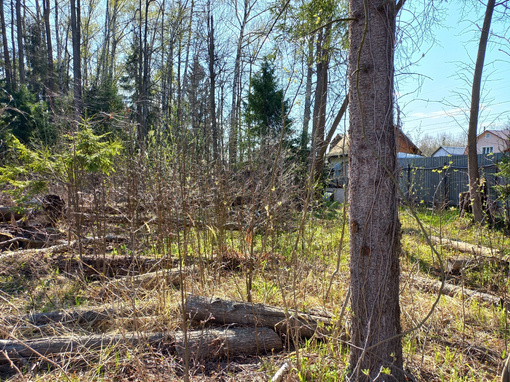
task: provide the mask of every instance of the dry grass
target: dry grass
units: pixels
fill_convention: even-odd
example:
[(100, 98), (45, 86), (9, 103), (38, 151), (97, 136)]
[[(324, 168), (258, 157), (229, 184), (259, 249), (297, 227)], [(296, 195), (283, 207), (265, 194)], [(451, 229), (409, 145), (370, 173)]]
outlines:
[[(252, 302), (312, 311), (327, 311), (337, 316), (345, 298), (349, 281), (348, 260), (348, 243), (343, 243), (339, 272), (332, 278), (336, 264), (340, 239), (340, 209), (310, 219), (297, 252), (292, 251), (295, 233), (285, 232), (270, 238), (254, 237), (253, 254), (249, 251), (245, 235), (230, 233), (225, 250), (208, 251), (214, 244), (196, 241), (204, 232), (188, 231), (186, 252), (174, 241), (165, 255), (185, 259), (185, 266), (194, 270), (187, 273), (183, 288), (158, 285), (150, 290), (133, 288), (105, 292), (102, 282), (96, 283), (80, 278), (77, 270), (66, 273), (52, 265), (51, 256), (42, 261), (27, 255), (12, 257), (0, 263), (0, 316), (5, 317), (33, 312), (46, 312), (67, 309), (111, 309), (110, 320), (98, 327), (66, 322), (34, 328), (20, 319), (16, 326), (0, 321), (1, 337), (24, 340), (45, 336), (74, 336), (96, 333), (171, 332), (182, 327), (181, 293), (217, 297), (246, 302), (248, 279), (251, 283)], [(502, 359), (507, 352), (509, 335), (507, 313), (499, 308), (463, 298), (443, 296), (429, 320), (403, 338), (405, 368), (418, 381), (495, 381), (502, 366)], [(48, 359), (16, 364), (2, 375), (14, 381), (97, 380), (135, 381), (150, 380), (181, 381), (185, 372), (183, 361), (171, 353), (171, 344), (163, 342), (154, 347), (117, 345), (106, 347), (98, 351), (84, 351), (71, 355), (55, 356)], [(283, 353), (209, 361), (191, 360), (189, 371), (193, 381), (267, 381), (285, 360), (292, 360), (293, 367), (286, 381), (342, 381), (348, 356), (348, 347), (336, 338), (325, 341), (312, 340), (301, 344), (298, 350), (289, 345)], [(432, 308), (436, 296), (420, 289), (410, 281), (408, 275), (429, 273), (428, 277), (438, 277), (437, 264), (423, 237), (405, 210), (400, 217), (403, 223), (402, 289), (401, 302), (403, 330), (417, 327)], [(421, 212), (428, 231), (448, 237), (497, 247), (505, 258), (509, 239), (499, 231), (484, 227), (475, 227), (451, 214), (439, 219), (428, 212)], [(505, 298), (509, 288), (505, 285), (498, 285), (498, 296)], [(162, 255), (152, 248), (145, 255), (157, 257)], [(122, 250), (121, 246), (114, 246), (107, 256)], [(443, 249), (442, 256), (452, 256), (456, 254)], [(473, 284), (477, 277), (465, 274)], [(494, 276), (493, 281), (501, 284), (503, 279)]]

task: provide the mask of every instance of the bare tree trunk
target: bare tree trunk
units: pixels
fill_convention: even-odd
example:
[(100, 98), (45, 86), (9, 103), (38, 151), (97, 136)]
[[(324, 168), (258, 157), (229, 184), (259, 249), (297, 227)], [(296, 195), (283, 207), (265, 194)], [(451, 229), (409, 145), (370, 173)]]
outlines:
[(211, 124), (212, 134), (213, 158), (216, 163), (219, 158), (219, 139), (218, 128), (216, 118), (216, 104), (215, 100), (216, 84), (216, 75), (214, 66), (215, 62), (214, 28), (213, 16), (211, 14), (208, 20), (208, 38), (209, 42), (208, 46), (209, 62), (210, 94), (209, 92), (210, 100), (210, 108)]
[(16, 59), (16, 53), (15, 34), (14, 19), (15, 21), (14, 12), (14, 0), (11, 0), (11, 37), (12, 55), (13, 59), (12, 66), (12, 70), (13, 90), (17, 89), (17, 80)]
[(81, 115), (82, 107), (81, 64), (81, 51), (80, 53), (81, 31), (80, 0), (71, 0), (71, 17), (72, 39), (73, 63), (73, 77), (74, 105), (74, 117), (75, 121), (79, 121)]
[[(349, 108), (350, 114), (349, 191), (351, 300), (352, 322), (350, 356), (351, 380), (362, 381), (404, 381), (402, 347), (399, 335), (401, 331), (399, 299), (399, 263), (400, 227), (398, 219), (396, 152), (396, 140), (393, 122), (393, 87), (394, 65), (395, 3), (384, 0), (350, 0), (351, 17), (356, 19), (350, 22), (349, 51)], [(391, 371), (391, 376), (381, 372), (383, 367)]]
[(47, 48), (48, 72), (48, 78), (47, 82), (48, 92), (48, 98), (51, 109), (53, 109), (54, 83), (54, 74), (53, 55), (53, 51), (51, 35), (50, 18), (50, 0), (43, 0), (43, 5), (45, 28), (46, 32)]
[(241, 65), (242, 51), (244, 39), (244, 32), (250, 13), (251, 7), (248, 0), (244, 0), (244, 7), (243, 18), (240, 27), (239, 35), (237, 43), (236, 55), (233, 78), (232, 89), (232, 98), (230, 122), (229, 147), (229, 162), (231, 165), (235, 163), (237, 159), (238, 135), (239, 135), (238, 128), (240, 109), (241, 104), (238, 89), (240, 88), (241, 76)]
[(55, 34), (56, 40), (57, 60), (58, 82), (58, 90), (61, 91), (63, 90), (63, 76), (62, 51), (62, 43), (60, 39), (59, 24), (59, 13), (58, 0), (55, 0)]
[(313, 184), (319, 184), (324, 167), (324, 155), (319, 156), (325, 143), (326, 106), (327, 105), (328, 83), (329, 59), (329, 49), (331, 25), (329, 25), (320, 32), (317, 43), (317, 84), (315, 94), (315, 102), (313, 116), (313, 130), (311, 156), (311, 163), (313, 178)]
[(303, 159), (305, 162), (306, 158), (305, 154), (306, 152), (306, 148), (308, 141), (308, 133), (309, 125), (311, 114), (311, 106), (312, 86), (313, 68), (312, 64), (313, 60), (313, 38), (310, 38), (308, 45), (308, 56), (306, 57), (307, 65), (307, 73), (305, 93), (304, 109), (303, 124), (301, 136), (300, 146), (301, 152), (303, 155)]
[(148, 133), (149, 100), (149, 57), (148, 34), (148, 17), (150, 0), (146, 0), (145, 6), (144, 25), (143, 48), (140, 54), (143, 54), (142, 89), (141, 95), (142, 109), (142, 117), (141, 126), (142, 135), (140, 138), (145, 141)]
[(11, 91), (13, 90), (12, 86), (13, 82), (12, 77), (12, 72), (8, 44), (5, 20), (4, 11), (4, 4), (3, 0), (0, 0), (0, 18), (2, 38), (3, 52), (5, 66), (6, 82), (7, 88)]
[[(331, 142), (334, 134), (339, 124), (347, 109), (349, 101), (349, 94), (347, 94), (339, 110), (327, 135), (324, 140), (323, 144), (320, 148), (318, 153), (318, 157), (323, 158), (326, 152), (327, 148)], [(324, 167), (324, 161), (323, 164)]]
[(479, 109), (481, 81), (485, 55), (491, 21), (493, 12), (495, 5), (495, 0), (488, 0), (484, 22), (480, 39), (472, 87), (470, 116), (468, 130), (468, 165), (469, 185), (470, 197), (473, 209), (473, 215), (475, 222), (482, 222), (484, 218), (480, 193), (480, 181), (477, 156), (477, 130)]
[(16, 21), (17, 31), (18, 53), (18, 61), (19, 81), (20, 85), (25, 84), (25, 79), (24, 56), (24, 41), (22, 21), (21, 8), (21, 0), (16, 0)]

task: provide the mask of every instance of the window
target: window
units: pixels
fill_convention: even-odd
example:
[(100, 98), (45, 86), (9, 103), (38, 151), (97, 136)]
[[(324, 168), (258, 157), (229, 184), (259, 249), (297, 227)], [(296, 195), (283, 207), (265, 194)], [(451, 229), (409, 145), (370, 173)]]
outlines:
[(489, 147), (482, 147), (482, 154), (488, 154), (493, 153), (493, 147), (491, 146)]
[(485, 139), (490, 139), (490, 133), (486, 133), (485, 135)]

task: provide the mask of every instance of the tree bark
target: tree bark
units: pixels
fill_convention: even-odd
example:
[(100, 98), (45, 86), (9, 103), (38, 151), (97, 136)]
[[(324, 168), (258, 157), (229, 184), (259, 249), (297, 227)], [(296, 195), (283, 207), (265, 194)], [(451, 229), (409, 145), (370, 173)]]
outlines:
[(59, 15), (58, 0), (55, 0), (55, 9), (54, 13), (55, 15), (54, 20), (55, 18), (55, 34), (56, 46), (57, 60), (58, 82), (58, 90), (61, 91), (63, 90), (63, 68), (61, 50), (62, 52), (62, 42), (60, 37), (59, 26)]
[[(394, 68), (395, 2), (383, 0), (350, 0), (351, 21), (349, 31), (349, 112), (350, 117), (349, 130), (350, 142), (349, 169), (350, 261), (352, 328), (351, 332), (350, 369), (351, 379), (358, 381), (404, 381), (402, 347), (399, 335), (401, 331), (399, 299), (399, 267), (400, 225), (398, 219), (396, 148), (395, 130), (393, 124), (393, 86)], [(388, 368), (392, 375), (381, 373), (382, 368)]]
[(313, 184), (319, 184), (324, 166), (324, 156), (319, 156), (322, 148), (325, 144), (325, 137), (326, 111), (328, 89), (329, 53), (329, 49), (331, 26), (330, 24), (320, 32), (317, 43), (317, 63), (316, 67), (317, 77), (317, 83), (315, 93), (315, 101), (313, 115), (313, 132), (312, 139), (311, 162), (313, 178)]
[(487, 4), (486, 12), (481, 34), (476, 62), (472, 88), (470, 115), (468, 129), (468, 164), (469, 188), (473, 210), (473, 217), (476, 222), (483, 222), (484, 216), (480, 191), (480, 181), (477, 156), (477, 130), (479, 109), (481, 82), (485, 55), (491, 21), (493, 12), (495, 5), (495, 0), (489, 0)]
[[(180, 332), (174, 334), (158, 333), (130, 333), (114, 335), (99, 335), (64, 337), (49, 337), (25, 341), (11, 340), (0, 340), (0, 364), (8, 363), (14, 360), (22, 360), (33, 357), (38, 357), (59, 354), (87, 353), (91, 350), (109, 348), (123, 344), (139, 345), (154, 344), (166, 340), (175, 342), (175, 351), (179, 357), (183, 357), (185, 349), (184, 342), (184, 334)], [(187, 333), (187, 343), (193, 357), (200, 359), (215, 359), (236, 356), (248, 356), (281, 351), (283, 347), (280, 337), (273, 330), (266, 328), (232, 328), (228, 329), (208, 329), (201, 331), (191, 331)]]
[(134, 276), (127, 276), (113, 280), (106, 284), (104, 288), (108, 290), (124, 290), (129, 292), (133, 290), (133, 288), (139, 288), (148, 290), (150, 289), (154, 289), (160, 286), (165, 288), (169, 286), (176, 286), (180, 285), (181, 277), (180, 278), (181, 273), (179, 269), (175, 268), (174, 269), (157, 271)]
[(459, 241), (452, 240), (435, 236), (429, 236), (432, 243), (441, 245), (452, 248), (460, 252), (467, 253), (471, 253), (478, 256), (494, 256), (499, 254), (499, 250), (491, 248), (478, 245), (471, 244)]
[(307, 67), (307, 72), (305, 92), (303, 123), (300, 145), (301, 152), (303, 156), (303, 160), (306, 160), (306, 150), (308, 142), (308, 135), (309, 125), (311, 114), (311, 106), (312, 86), (313, 68), (312, 64), (313, 60), (313, 37), (310, 37), (308, 44), (308, 56), (305, 56)]
[[(477, 300), (495, 307), (503, 307), (510, 312), (510, 303), (497, 296), (475, 290), (468, 289), (463, 286), (458, 286), (446, 283), (445, 283), (442, 290), (442, 294), (452, 297), (461, 296), (463, 295), (468, 298)], [(418, 288), (425, 291), (437, 293), (441, 289), (442, 281), (433, 280), (428, 278), (417, 276), (411, 276), (412, 284)]]
[[(324, 334), (328, 332), (328, 326), (333, 323), (329, 317), (320, 316), (299, 312), (297, 317), (293, 316), (293, 312), (288, 312), (284, 309), (266, 305), (231, 301), (215, 298), (211, 298), (199, 296), (188, 296), (186, 304), (186, 314), (190, 317), (191, 321), (200, 322), (214, 323), (223, 325), (234, 324), (246, 325), (271, 328), (282, 334), (287, 334), (287, 331), (297, 331), (298, 336), (305, 338), (310, 338), (316, 334)], [(323, 326), (320, 333), (316, 333), (320, 322)]]
[[(330, 144), (334, 134), (339, 124), (347, 109), (349, 100), (349, 94), (347, 94), (341, 106), (325, 139), (324, 140), (323, 144), (320, 148), (318, 155), (319, 157), (324, 158), (327, 148)], [(323, 164), (324, 166), (324, 161)]]
[(21, 8), (21, 0), (16, 0), (16, 21), (17, 31), (18, 53), (18, 64), (19, 80), (19, 84), (21, 85), (25, 84), (25, 79), (24, 56), (24, 40), (22, 19)]
[(0, 0), (0, 20), (2, 37), (3, 53), (4, 60), (5, 66), (6, 84), (9, 92), (13, 90), (12, 84), (13, 86), (12, 70), (10, 60), (10, 56), (9, 52), (7, 34), (6, 29), (4, 9), (4, 4), (3, 0)]
[(14, 360), (29, 358), (35, 356), (66, 353), (77, 353), (83, 351), (94, 350), (126, 343), (135, 344), (144, 344), (158, 342), (167, 338), (167, 335), (162, 333), (124, 333), (126, 334), (108, 335), (74, 336), (75, 337), (51, 337), (24, 341), (12, 340), (0, 340), (0, 363), (5, 363)]
[(71, 0), (71, 20), (72, 38), (73, 72), (74, 109), (74, 118), (75, 122), (79, 122), (82, 110), (82, 90), (81, 61), (81, 54), (80, 50), (81, 48), (80, 41), (81, 43), (81, 31), (80, 0)]
[(47, 49), (48, 73), (47, 83), (48, 91), (48, 98), (51, 110), (53, 108), (54, 84), (54, 74), (53, 55), (53, 51), (51, 35), (50, 18), (50, 0), (43, 0), (43, 5), (45, 28), (46, 33)]
[[(207, 328), (202, 331), (187, 331), (187, 337), (190, 357), (198, 359), (209, 359), (226, 358), (234, 356), (239, 356), (256, 355), (281, 351), (283, 347), (282, 342), (277, 333), (270, 329), (262, 327), (256, 328), (251, 327), (247, 328), (213, 329)], [(184, 358), (185, 354), (184, 334), (179, 332), (176, 336), (176, 351), (178, 356)]]
[(211, 124), (213, 153), (213, 158), (216, 163), (219, 159), (219, 139), (218, 128), (216, 118), (216, 104), (215, 100), (216, 84), (215, 61), (215, 49), (213, 16), (211, 15), (209, 9), (208, 18), (208, 46), (209, 76), (210, 82), (209, 103)]
[[(241, 96), (240, 92), (241, 84), (241, 66), (242, 52), (244, 41), (244, 33), (252, 7), (249, 0), (243, 0), (243, 17), (240, 26), (239, 36), (237, 41), (236, 56), (234, 66), (234, 70), (232, 82), (232, 97), (230, 123), (229, 144), (229, 161), (230, 165), (234, 165), (237, 160), (238, 152), (239, 128), (238, 128), (241, 105)], [(237, 1), (234, 1), (235, 5), (235, 9), (237, 12)]]

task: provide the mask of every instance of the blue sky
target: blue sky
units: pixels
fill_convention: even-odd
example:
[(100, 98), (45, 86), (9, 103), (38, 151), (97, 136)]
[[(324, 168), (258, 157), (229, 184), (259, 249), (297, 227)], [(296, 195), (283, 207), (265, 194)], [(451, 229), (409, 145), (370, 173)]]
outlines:
[[(401, 27), (414, 32), (414, 28), (421, 26), (430, 36), (415, 34), (414, 44), (419, 48), (413, 48), (413, 55), (404, 59), (402, 53), (398, 51), (397, 65), (396, 88), (404, 132), (416, 140), (420, 134), (438, 135), (445, 133), (457, 135), (467, 132), (468, 117), (473, 74), (481, 28), (485, 11), (484, 5), (475, 1), (451, 1), (439, 3), (445, 14), (440, 18), (442, 26), (435, 22), (428, 28), (424, 22), (418, 24), (416, 12), (403, 11)], [(510, 46), (509, 33), (507, 29), (505, 41), (490, 35), (484, 66), (481, 110), (478, 128), (479, 133), (485, 129), (501, 129), (510, 123)], [(490, 32), (501, 35), (505, 35), (505, 28), (510, 28), (510, 16), (506, 20), (495, 12)]]

